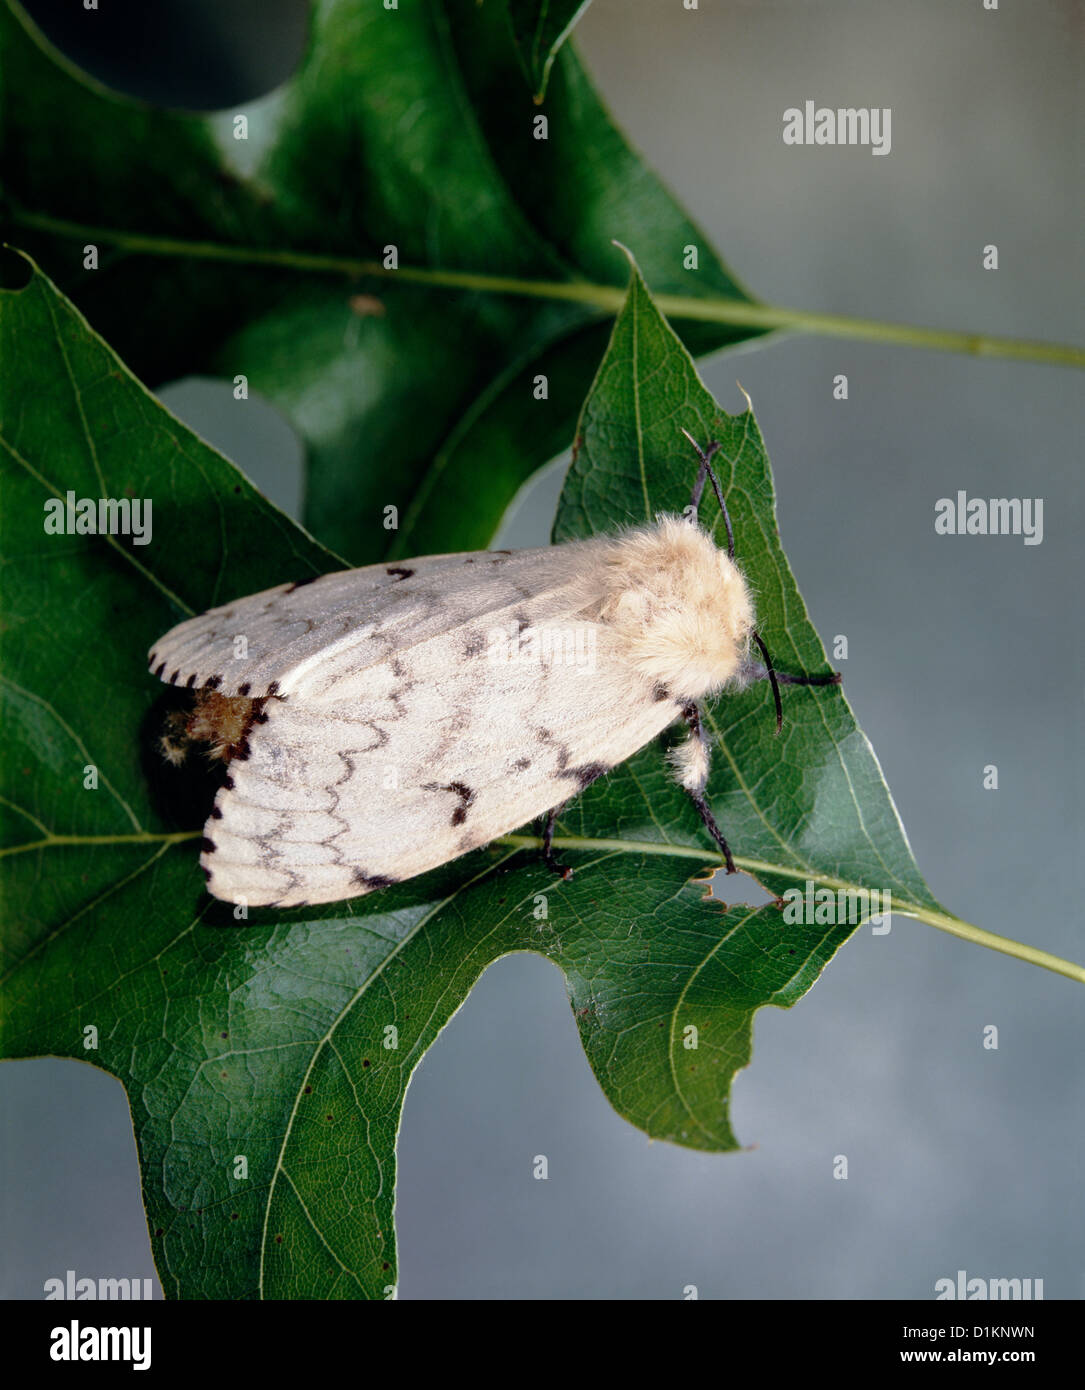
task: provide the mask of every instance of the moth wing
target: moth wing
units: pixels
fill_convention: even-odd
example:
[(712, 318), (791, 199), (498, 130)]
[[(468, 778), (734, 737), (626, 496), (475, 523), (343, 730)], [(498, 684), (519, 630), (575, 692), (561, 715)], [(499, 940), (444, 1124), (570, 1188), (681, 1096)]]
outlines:
[(226, 695), (320, 695), (371, 664), (387, 660), (394, 651), (522, 599), (559, 588), (576, 575), (576, 561), (565, 552), (591, 546), (591, 542), (515, 552), (480, 552), (426, 557), (335, 572), (310, 580), (286, 584), (227, 603), (175, 626), (149, 652), (150, 670), (165, 682), (191, 688), (211, 687)]
[(676, 718), (679, 704), (629, 668), (611, 628), (583, 617), (583, 568), (577, 582), (561, 590), (564, 567), (549, 576), (557, 585), (487, 612), (488, 640), (474, 617), (397, 649), (386, 659), (354, 671), (313, 698), (272, 699), (266, 707), (267, 721), (252, 731), (248, 758), (234, 761), (207, 826), (202, 863), (211, 893), (229, 901), (282, 907), (352, 897), (425, 872), (519, 827), (567, 800), (599, 774), (630, 756)]

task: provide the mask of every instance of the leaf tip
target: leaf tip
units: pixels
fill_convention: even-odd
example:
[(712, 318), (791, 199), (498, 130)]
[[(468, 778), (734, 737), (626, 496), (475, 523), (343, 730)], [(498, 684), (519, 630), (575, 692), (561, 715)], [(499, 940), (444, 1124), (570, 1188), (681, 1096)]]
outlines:
[(612, 238), (612, 244), (624, 254), (628, 261), (634, 278), (641, 279), (637, 262), (631, 250), (623, 243), (616, 238)]
[(0, 241), (0, 290), (20, 291), (26, 288), (33, 280), (38, 272), (37, 264), (29, 255), (18, 247), (6, 241)]

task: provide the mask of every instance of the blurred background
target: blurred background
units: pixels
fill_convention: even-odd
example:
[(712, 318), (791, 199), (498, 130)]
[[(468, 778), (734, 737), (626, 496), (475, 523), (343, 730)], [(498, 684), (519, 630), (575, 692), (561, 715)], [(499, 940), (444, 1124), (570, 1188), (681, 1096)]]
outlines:
[[(1043, 1278), (1045, 1298), (1082, 1297), (1082, 994), (1073, 983), (898, 917), (885, 937), (863, 927), (794, 1010), (758, 1013), (753, 1066), (736, 1081), (732, 1122), (751, 1152), (710, 1156), (650, 1142), (610, 1110), (582, 1054), (560, 974), (541, 958), (519, 954), (493, 964), (422, 1063), (408, 1093), (399, 1150), (400, 1298), (681, 1298), (692, 1284), (703, 1298), (932, 1298), (942, 1276)], [(795, 336), (703, 361), (705, 382), (729, 410), (742, 408), (736, 377), (751, 395), (775, 471), (783, 543), (823, 641), (846, 634), (845, 690), (882, 763), (921, 869), (941, 902), (968, 921), (1077, 960), (1084, 955), (1072, 865), (1080, 860), (1082, 676), (1078, 644), (1082, 518), (1080, 377), (1068, 369)], [(574, 40), (618, 122), (750, 290), (773, 304), (1055, 341), (1081, 341), (1081, 7), (1070, 3), (949, 7), (937, 0), (704, 2), (698, 11), (641, 0), (594, 0)], [(0, 1067), (0, 1296), (39, 1298), (50, 1275), (153, 1276), (128, 1108), (119, 1082), (87, 1065), (48, 1059)], [(70, 44), (69, 55), (119, 90), (194, 110), (234, 106), (285, 79), (304, 46), (305, 5), (193, 3), (108, 7), (97, 52)], [(188, 380), (160, 392), (167, 404), (296, 515), (301, 495), (301, 450), (275, 411), (235, 413), (224, 385)], [(892, 152), (784, 146), (781, 114), (805, 103), (892, 107)], [(1043, 497), (1045, 539), (936, 536), (934, 503), (962, 489), (971, 497)], [(560, 459), (523, 490), (500, 533), (505, 546), (545, 543), (561, 483)], [(27, 5), (62, 44), (58, 6)], [(549, 1156), (549, 1181), (532, 1179), (533, 1155)], [(998, 244), (999, 270), (981, 268), (986, 244)], [(833, 400), (833, 376), (848, 376), (848, 400)], [(985, 765), (998, 765), (998, 791), (983, 789)], [(848, 1180), (833, 1179), (835, 1156), (848, 1156)], [(1000, 1046), (984, 1050), (983, 1028), (994, 1024)]]

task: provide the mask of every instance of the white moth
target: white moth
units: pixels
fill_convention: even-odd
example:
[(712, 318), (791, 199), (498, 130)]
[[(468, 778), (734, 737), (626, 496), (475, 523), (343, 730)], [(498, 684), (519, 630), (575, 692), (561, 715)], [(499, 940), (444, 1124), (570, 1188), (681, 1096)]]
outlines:
[[(569, 799), (683, 716), (690, 734), (670, 755), (673, 769), (733, 872), (731, 853), (704, 800), (710, 753), (696, 701), (726, 687), (769, 676), (780, 709), (776, 677), (756, 630), (752, 597), (734, 559), (729, 517), (711, 464), (715, 443), (704, 453), (690, 509), (634, 530), (540, 549), (443, 555), (364, 567), (283, 585), (211, 610), (172, 629), (151, 649), (150, 667), (162, 680), (198, 691), (193, 713), (175, 717), (162, 745), (167, 757), (179, 762), (185, 741), (206, 741), (229, 768), (205, 828), (201, 863), (210, 893), (229, 902), (286, 907), (352, 898), (428, 871), (548, 813), (543, 847), (548, 864), (556, 814)], [(723, 552), (695, 518), (707, 475), (712, 480), (731, 542)], [(797, 683), (835, 683), (833, 676), (781, 678)], [(750, 661), (751, 639), (761, 647), (765, 665)]]

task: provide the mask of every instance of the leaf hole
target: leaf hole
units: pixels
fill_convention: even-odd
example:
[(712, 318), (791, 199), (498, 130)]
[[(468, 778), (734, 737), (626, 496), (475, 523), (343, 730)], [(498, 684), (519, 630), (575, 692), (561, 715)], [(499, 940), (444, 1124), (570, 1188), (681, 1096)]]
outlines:
[(85, 73), (121, 95), (162, 107), (195, 111), (216, 111), (256, 99), (283, 83), (298, 66), (305, 48), (309, 6), (306, 0), (246, 0), (228, 5), (177, 0), (160, 0), (151, 6), (144, 0), (115, 0), (89, 11), (81, 4), (58, 5), (52, 0), (25, 0), (24, 8), (49, 42)]
[(263, 495), (294, 519), (300, 517), (304, 484), (304, 451), (300, 439), (282, 414), (256, 391), (249, 390), (248, 400), (236, 400), (231, 381), (191, 376), (165, 385), (155, 393), (169, 410), (236, 465)]

